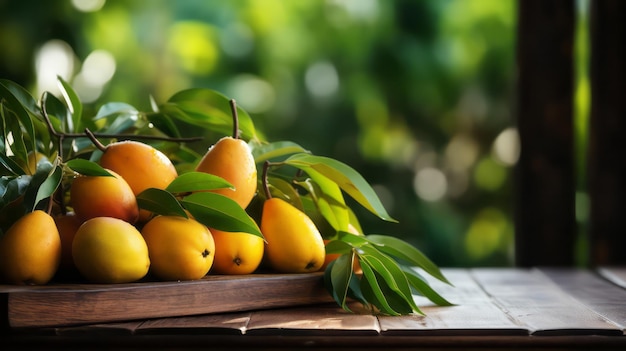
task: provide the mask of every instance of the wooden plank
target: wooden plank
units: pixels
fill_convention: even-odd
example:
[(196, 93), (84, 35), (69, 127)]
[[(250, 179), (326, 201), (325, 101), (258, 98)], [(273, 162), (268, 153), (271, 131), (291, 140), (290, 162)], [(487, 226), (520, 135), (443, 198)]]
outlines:
[(322, 273), (308, 274), (255, 274), (243, 276), (224, 276), (210, 275), (201, 280), (178, 282), (149, 282), (125, 284), (73, 284), (32, 287), (20, 287), (4, 286), (0, 287), (0, 293), (6, 294), (8, 323), (12, 328), (65, 326), (141, 319), (242, 311), (328, 302), (333, 300), (323, 286)]
[(334, 303), (321, 306), (308, 306), (297, 308), (278, 309), (252, 312), (246, 331), (246, 335), (322, 335), (326, 336), (349, 335), (378, 335), (380, 329), (378, 321), (374, 315), (362, 310), (358, 304), (353, 304), (349, 306), (355, 313), (346, 312)]
[(135, 330), (144, 322), (140, 321), (129, 321), (131, 322), (108, 323), (87, 325), (83, 326), (61, 327), (51, 328), (55, 330), (55, 334), (59, 336), (70, 336), (74, 337), (79, 336), (100, 337), (113, 336), (126, 336), (134, 334)]
[(608, 321), (600, 315), (587, 307), (561, 289), (557, 285), (538, 270), (508, 269), (495, 269), (480, 269), (472, 270), (473, 275), (482, 287), (510, 316), (529, 328), (532, 335), (623, 335), (622, 329), (617, 325)]
[(542, 272), (569, 294), (594, 311), (621, 328), (623, 333), (626, 327), (626, 290), (602, 278), (596, 273), (589, 271), (565, 269), (541, 269)]
[(144, 321), (135, 331), (138, 334), (164, 334), (177, 335), (181, 334), (222, 335), (242, 335), (245, 331), (250, 319), (250, 311), (243, 313), (230, 313), (207, 315), (164, 318)]
[(626, 267), (598, 267), (598, 273), (610, 281), (614, 284), (626, 289)]
[(474, 336), (497, 335), (529, 335), (529, 330), (512, 320), (504, 311), (494, 304), (492, 298), (479, 286), (466, 269), (444, 269), (443, 272), (454, 285), (453, 287), (431, 278), (429, 282), (434, 289), (456, 306), (438, 307), (424, 297), (416, 296), (416, 300), (425, 316), (415, 315), (398, 317), (378, 316), (382, 335), (427, 335), (432, 336), (441, 335)]
[(591, 94), (592, 100), (589, 127), (588, 182), (590, 200), (590, 261), (593, 266), (601, 266), (626, 264), (626, 256), (623, 251), (626, 246), (626, 222), (623, 217), (626, 209), (626, 163), (623, 159), (626, 149), (624, 134), (626, 130), (626, 65), (626, 2), (619, 0), (591, 1)]
[(572, 48), (575, 17), (574, 0), (527, 0), (518, 2), (517, 92), (516, 115), (521, 144), (521, 153), (516, 169), (516, 204), (515, 222), (516, 230), (515, 245), (517, 266), (530, 267), (539, 265), (552, 266), (572, 266), (574, 262), (575, 224), (574, 190), (573, 131), (572, 103), (573, 99), (573, 77)]

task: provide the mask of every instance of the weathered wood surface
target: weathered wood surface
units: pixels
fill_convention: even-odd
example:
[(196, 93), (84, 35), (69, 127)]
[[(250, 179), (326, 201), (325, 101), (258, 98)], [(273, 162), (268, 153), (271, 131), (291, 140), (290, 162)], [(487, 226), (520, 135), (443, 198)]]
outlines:
[(455, 286), (449, 286), (435, 280), (431, 281), (432, 286), (455, 305), (447, 307), (437, 307), (422, 297), (415, 296), (424, 314), (396, 317), (374, 316), (357, 304), (349, 305), (355, 313), (348, 313), (332, 303), (228, 313), (207, 314), (77, 326), (45, 328), (16, 328), (6, 331), (11, 340), (25, 345), (38, 339), (66, 345), (94, 338), (110, 345), (177, 346), (211, 345), (218, 347), (266, 348), (310, 346), (344, 348), (359, 346), (415, 347), (468, 346), (484, 348), (493, 347), (590, 347), (596, 349), (626, 349), (626, 289), (606, 278), (606, 271), (617, 277), (625, 273), (626, 269), (606, 268), (596, 271), (555, 268), (538, 269), (502, 268), (478, 268), (474, 269), (443, 269), (444, 273)]
[(243, 276), (208, 276), (201, 280), (180, 282), (147, 282), (115, 285), (109, 284), (62, 284), (36, 287), (0, 286), (0, 293), (6, 301), (5, 307), (9, 326), (17, 328), (22, 327), (52, 327), (165, 317), (194, 315), (212, 313), (241, 311), (311, 304), (332, 301), (323, 286), (322, 273), (281, 275), (275, 274), (255, 274)]

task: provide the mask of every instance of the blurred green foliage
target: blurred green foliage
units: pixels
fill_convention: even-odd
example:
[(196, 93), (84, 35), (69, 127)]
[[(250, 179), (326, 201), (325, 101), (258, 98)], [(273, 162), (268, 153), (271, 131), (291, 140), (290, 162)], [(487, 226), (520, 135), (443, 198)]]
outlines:
[[(441, 266), (511, 265), (513, 252), (512, 196), (512, 171), (518, 148), (512, 113), (515, 36), (515, 0), (306, 0), (290, 1), (268, 0), (128, 0), (0, 1), (0, 78), (14, 80), (39, 96), (45, 90), (55, 93), (54, 81), (57, 74), (69, 81), (87, 104), (86, 113), (94, 113), (103, 102), (123, 101), (145, 111), (150, 108), (150, 97), (161, 103), (179, 90), (195, 87), (213, 88), (234, 99), (249, 112), (267, 140), (293, 140), (318, 155), (329, 156), (349, 164), (366, 177), (398, 224), (384, 222), (368, 213), (358, 213), (366, 233), (393, 233), (418, 247)], [(206, 135), (213, 141), (220, 136)]]

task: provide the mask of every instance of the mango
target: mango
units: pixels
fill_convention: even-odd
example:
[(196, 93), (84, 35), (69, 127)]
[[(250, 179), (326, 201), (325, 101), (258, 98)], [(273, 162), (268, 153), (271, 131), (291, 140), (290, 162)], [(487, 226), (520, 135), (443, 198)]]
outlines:
[(42, 285), (48, 283), (54, 276), (59, 266), (61, 258), (61, 240), (53, 218), (48, 214), (39, 209), (24, 215), (14, 223), (0, 239), (0, 275), (3, 281), (13, 284), (26, 285)]
[(139, 208), (134, 194), (128, 183), (118, 174), (111, 170), (107, 170), (114, 176), (79, 176), (73, 179), (70, 189), (70, 203), (76, 215), (83, 221), (97, 217), (112, 217), (120, 219), (133, 224), (137, 221), (139, 214)]
[(261, 222), (261, 231), (266, 241), (265, 252), (269, 264), (275, 271), (286, 273), (302, 273), (318, 271), (325, 262), (325, 246), (322, 236), (310, 217), (289, 203), (282, 199), (274, 197), (264, 201)]

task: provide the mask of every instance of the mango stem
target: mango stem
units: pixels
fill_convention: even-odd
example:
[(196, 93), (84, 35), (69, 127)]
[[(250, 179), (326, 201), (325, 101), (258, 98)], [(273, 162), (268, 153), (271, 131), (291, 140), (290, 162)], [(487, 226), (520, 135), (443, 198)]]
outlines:
[(264, 163), (262, 175), (262, 183), (266, 199), (271, 199), (271, 194), (269, 188), (267, 177), (268, 170), (271, 164), (269, 160), (266, 160)]
[(101, 151), (103, 152), (106, 150), (106, 146), (102, 144), (92, 132), (87, 128), (85, 129), (85, 133), (96, 147)]
[(233, 120), (233, 131), (232, 135), (234, 139), (240, 139), (239, 126), (237, 110), (236, 102), (235, 98), (230, 100), (230, 104)]

